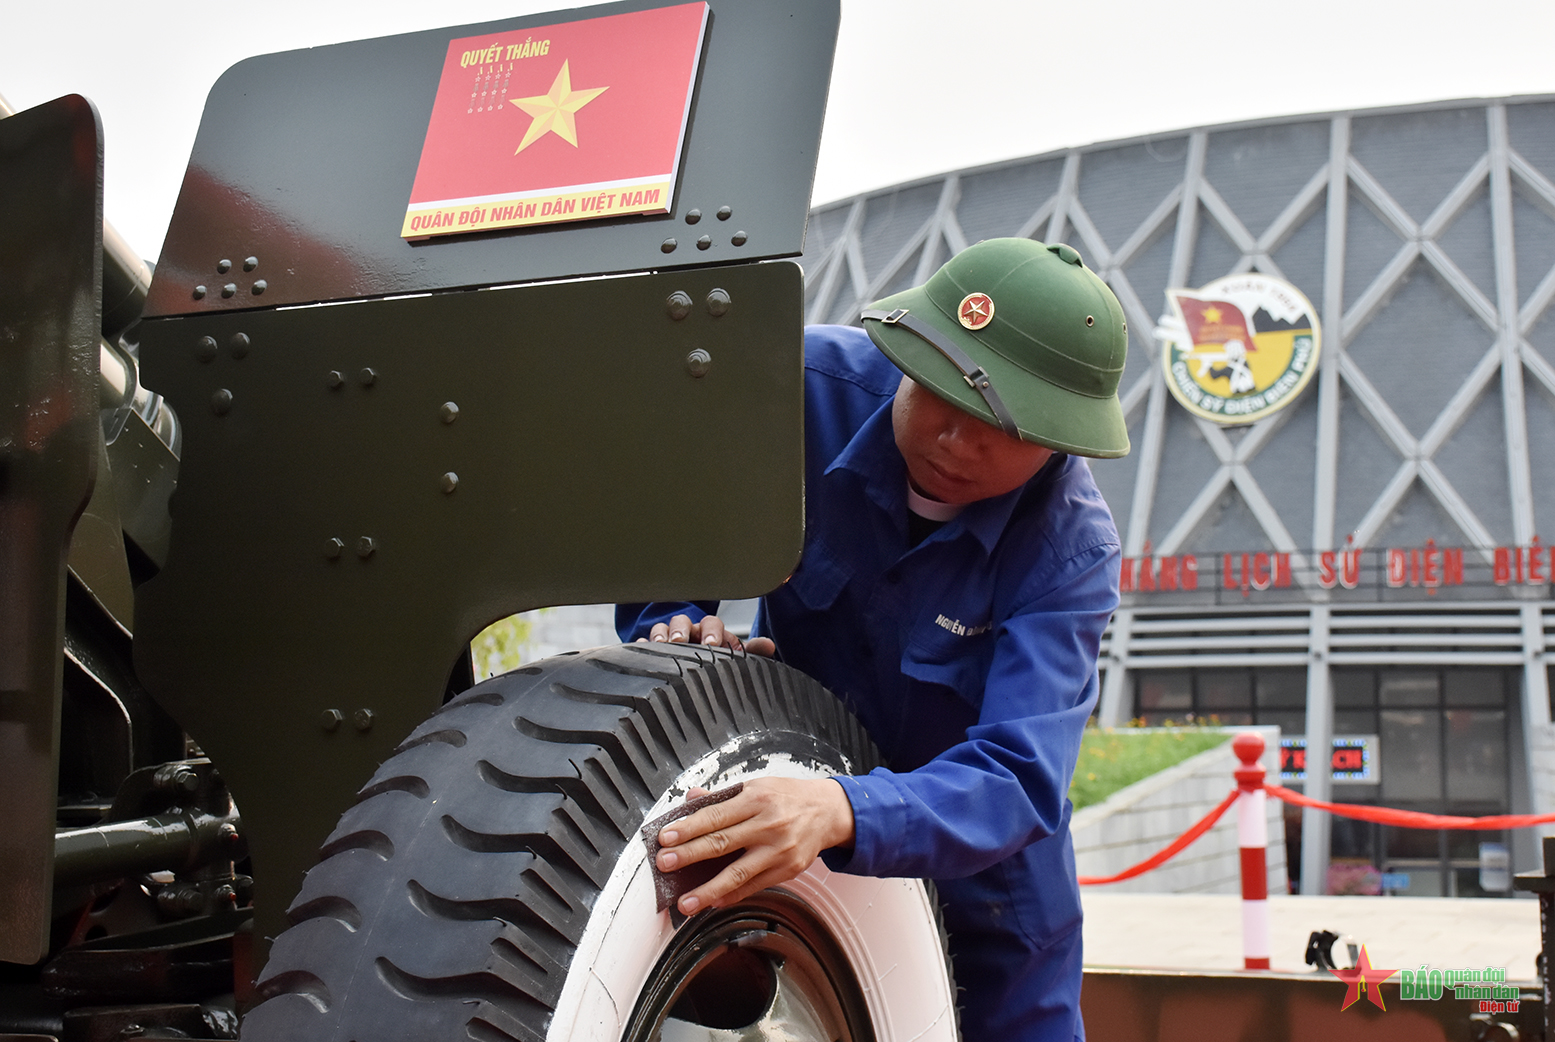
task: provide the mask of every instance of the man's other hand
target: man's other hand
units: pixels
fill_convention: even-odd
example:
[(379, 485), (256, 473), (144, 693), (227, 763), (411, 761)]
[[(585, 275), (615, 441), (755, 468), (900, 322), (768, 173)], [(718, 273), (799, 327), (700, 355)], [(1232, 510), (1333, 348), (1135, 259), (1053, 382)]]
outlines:
[(693, 623), (687, 615), (675, 615), (669, 623), (658, 623), (653, 626), (647, 638), (639, 638), (639, 642), (689, 643), (715, 647), (725, 647), (735, 651), (742, 650), (770, 658), (775, 652), (775, 644), (769, 638), (759, 637), (743, 643), (733, 632), (726, 629), (722, 620), (714, 615), (705, 616), (700, 622)]
[[(677, 905), (688, 916), (703, 908), (728, 906), (764, 889), (784, 883), (805, 871), (824, 849), (851, 846), (855, 834), (852, 807), (840, 783), (829, 778), (799, 779), (767, 777), (747, 781), (739, 795), (664, 826), (659, 835), (658, 869), (669, 872), (740, 849), (745, 852), (709, 882), (682, 896)], [(686, 794), (689, 801), (706, 792), (695, 787)]]

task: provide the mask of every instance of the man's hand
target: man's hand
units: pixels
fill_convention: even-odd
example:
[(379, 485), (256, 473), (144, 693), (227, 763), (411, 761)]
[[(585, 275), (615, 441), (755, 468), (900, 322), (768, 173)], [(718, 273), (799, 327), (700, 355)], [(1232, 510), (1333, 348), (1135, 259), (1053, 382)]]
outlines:
[[(689, 643), (717, 647), (726, 647), (734, 651), (744, 650), (750, 653), (770, 657), (775, 653), (775, 645), (770, 639), (762, 637), (754, 638), (748, 642), (743, 642), (733, 633), (726, 629), (721, 619), (713, 615), (706, 616), (699, 622), (693, 623), (687, 615), (675, 615), (670, 622), (654, 624), (646, 641), (652, 642)], [(644, 642), (644, 638), (639, 638), (639, 642)]]
[[(706, 807), (661, 829), (657, 867), (666, 873), (743, 848), (744, 853), (709, 882), (681, 897), (677, 907), (688, 916), (705, 907), (723, 907), (803, 873), (824, 849), (851, 845), (855, 834), (852, 808), (840, 783), (828, 778), (812, 779), (760, 778), (745, 782), (742, 792), (732, 799)], [(686, 796), (692, 800), (706, 791), (695, 787)]]

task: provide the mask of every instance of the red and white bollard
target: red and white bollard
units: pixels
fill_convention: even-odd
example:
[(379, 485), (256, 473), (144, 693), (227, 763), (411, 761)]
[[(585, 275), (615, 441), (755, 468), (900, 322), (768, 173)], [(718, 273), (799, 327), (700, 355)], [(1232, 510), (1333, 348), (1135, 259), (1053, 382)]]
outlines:
[(1269, 969), (1271, 964), (1267, 896), (1267, 842), (1266, 795), (1264, 788), (1265, 769), (1261, 762), (1265, 744), (1262, 736), (1254, 732), (1241, 732), (1233, 739), (1232, 748), (1241, 762), (1234, 774), (1240, 794), (1237, 805), (1241, 873), (1244, 963), (1246, 969)]

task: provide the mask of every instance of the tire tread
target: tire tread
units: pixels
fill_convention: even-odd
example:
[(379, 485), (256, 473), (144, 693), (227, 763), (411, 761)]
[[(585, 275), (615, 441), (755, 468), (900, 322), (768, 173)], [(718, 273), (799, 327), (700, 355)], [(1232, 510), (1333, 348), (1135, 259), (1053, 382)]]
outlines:
[(554, 658), (484, 682), (445, 705), (403, 741), (369, 781), (326, 843), (289, 913), (293, 926), (278, 938), (257, 991), (262, 1000), (244, 1020), (244, 1042), (386, 1042), (434, 1037), (492, 1042), (541, 1042), (599, 891), (657, 799), (691, 763), (743, 733), (785, 731), (795, 741), (866, 753), (850, 770), (866, 771), (878, 761), (860, 724), (813, 680), (768, 660), (704, 648), (627, 645)]

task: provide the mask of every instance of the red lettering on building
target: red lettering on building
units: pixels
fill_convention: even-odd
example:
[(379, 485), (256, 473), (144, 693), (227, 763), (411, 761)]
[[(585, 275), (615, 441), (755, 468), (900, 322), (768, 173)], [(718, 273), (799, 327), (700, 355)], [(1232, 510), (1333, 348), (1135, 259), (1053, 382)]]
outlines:
[(1451, 548), (1443, 551), (1443, 585), (1462, 585), (1464, 580), (1464, 557), (1462, 548)]
[(1341, 557), (1342, 571), (1340, 582), (1345, 589), (1354, 589), (1359, 585), (1361, 568), (1361, 549), (1345, 550)]
[[(1429, 538), (1424, 547), (1411, 549), (1391, 548), (1386, 552), (1386, 578), (1389, 588), (1400, 588), (1405, 586), (1426, 588), (1428, 595), (1434, 595), (1439, 587), (1463, 584), (1463, 548), (1441, 549)], [(1498, 569), (1503, 564), (1498, 555)]]
[(1196, 555), (1190, 554), (1154, 557), (1149, 552), (1151, 545), (1147, 542), (1143, 548), (1145, 554), (1138, 558), (1123, 558), (1121, 562), (1119, 593), (1190, 591), (1197, 590), (1199, 583), (1199, 565)]
[[(1270, 555), (1266, 552), (1259, 551), (1252, 556), (1251, 588), (1261, 591), (1268, 589), (1272, 582)], [(1247, 565), (1247, 555), (1243, 554), (1244, 572)]]
[(1407, 554), (1403, 549), (1389, 548), (1386, 553), (1386, 574), (1389, 587), (1398, 588), (1407, 584)]
[(1543, 585), (1555, 580), (1555, 547), (1542, 545), (1536, 535), (1528, 546), (1496, 547), (1494, 551), (1492, 576), (1495, 584), (1499, 586), (1513, 585)]

